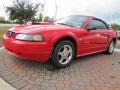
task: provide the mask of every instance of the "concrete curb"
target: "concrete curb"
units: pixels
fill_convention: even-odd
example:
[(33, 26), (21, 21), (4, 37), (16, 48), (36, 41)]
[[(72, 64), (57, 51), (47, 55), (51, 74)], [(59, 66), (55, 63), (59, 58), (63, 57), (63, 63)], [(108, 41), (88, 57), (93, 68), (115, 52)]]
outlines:
[(115, 47), (115, 51), (118, 52), (120, 52), (120, 49), (116, 49)]
[(1, 50), (5, 47), (0, 47), (0, 51)]
[(1, 78), (0, 79), (0, 90), (18, 90), (12, 86), (5, 81)]
[[(7, 89), (12, 90), (18, 90), (9, 84), (3, 79), (2, 78), (0, 75), (0, 90), (9, 90)], [(5, 47), (0, 47), (0, 51), (1, 50)]]

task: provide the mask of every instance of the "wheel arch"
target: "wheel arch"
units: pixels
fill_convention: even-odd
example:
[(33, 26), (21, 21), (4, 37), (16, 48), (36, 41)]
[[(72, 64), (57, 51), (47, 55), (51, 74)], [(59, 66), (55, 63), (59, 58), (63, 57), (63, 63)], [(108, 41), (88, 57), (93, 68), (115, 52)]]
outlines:
[(116, 45), (117, 39), (116, 38), (111, 39), (113, 40)]
[(51, 58), (53, 51), (55, 47), (60, 41), (64, 40), (68, 40), (72, 42), (74, 44), (75, 48), (75, 57), (77, 53), (77, 42), (74, 37), (70, 36), (64, 36), (66, 37), (62, 37), (56, 40), (56, 41), (53, 45), (52, 52), (51, 50), (50, 58)]

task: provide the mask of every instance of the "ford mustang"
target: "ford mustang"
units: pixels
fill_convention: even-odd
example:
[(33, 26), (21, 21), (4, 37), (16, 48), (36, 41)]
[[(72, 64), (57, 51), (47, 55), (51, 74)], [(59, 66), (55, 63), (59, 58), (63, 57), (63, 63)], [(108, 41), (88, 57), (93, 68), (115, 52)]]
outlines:
[(66, 17), (57, 21), (53, 23), (45, 22), (35, 23), (27, 25), (22, 25), (11, 28), (9, 31), (4, 34), (3, 38), (3, 42), (6, 50), (14, 56), (25, 60), (31, 60), (43, 62), (50, 61), (54, 66), (58, 68), (62, 68), (68, 66), (73, 61), (75, 57), (78, 57), (96, 53), (101, 52), (103, 52), (110, 55), (114, 52), (114, 48), (117, 40), (117, 34), (115, 30), (111, 30), (106, 22), (98, 18), (90, 16), (75, 15), (71, 15), (71, 16)]

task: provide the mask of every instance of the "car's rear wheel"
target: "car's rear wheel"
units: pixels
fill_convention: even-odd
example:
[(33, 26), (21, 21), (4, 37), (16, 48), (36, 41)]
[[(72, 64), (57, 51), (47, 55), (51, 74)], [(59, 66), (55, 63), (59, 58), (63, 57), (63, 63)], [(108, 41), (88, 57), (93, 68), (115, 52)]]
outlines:
[(71, 41), (67, 40), (62, 40), (64, 41), (60, 41), (54, 48), (51, 59), (52, 64), (57, 68), (63, 68), (69, 66), (73, 59), (74, 59), (75, 53), (75, 49), (74, 45)]
[(109, 55), (113, 54), (115, 46), (115, 42), (116, 41), (112, 40), (109, 45), (108, 49), (107, 49), (106, 53)]

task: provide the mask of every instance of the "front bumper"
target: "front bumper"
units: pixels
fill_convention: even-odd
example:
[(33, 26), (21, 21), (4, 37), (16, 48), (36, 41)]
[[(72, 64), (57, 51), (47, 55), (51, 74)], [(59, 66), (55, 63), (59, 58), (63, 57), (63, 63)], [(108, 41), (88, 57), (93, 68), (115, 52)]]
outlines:
[(49, 59), (51, 48), (49, 44), (45, 42), (31, 42), (23, 41), (15, 40), (14, 38), (10, 38), (6, 36), (8, 35), (4, 35), (3, 38), (3, 42), (6, 49), (8, 51), (14, 56), (18, 58), (29, 60), (33, 60), (36, 61), (45, 62), (49, 60)]

